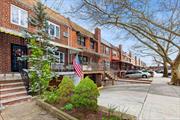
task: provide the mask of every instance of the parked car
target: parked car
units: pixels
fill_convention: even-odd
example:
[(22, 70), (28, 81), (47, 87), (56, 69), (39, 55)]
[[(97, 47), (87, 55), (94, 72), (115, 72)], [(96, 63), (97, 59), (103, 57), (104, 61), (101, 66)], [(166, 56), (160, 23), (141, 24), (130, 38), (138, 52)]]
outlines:
[(170, 70), (168, 70), (168, 76), (171, 76), (172, 71)]
[(131, 71), (127, 71), (125, 77), (126, 78), (146, 78), (151, 77), (151, 74), (147, 72), (145, 72), (138, 70), (129, 70)]
[(151, 77), (155, 77), (154, 76), (156, 72), (154, 71), (148, 71), (149, 74), (150, 72)]

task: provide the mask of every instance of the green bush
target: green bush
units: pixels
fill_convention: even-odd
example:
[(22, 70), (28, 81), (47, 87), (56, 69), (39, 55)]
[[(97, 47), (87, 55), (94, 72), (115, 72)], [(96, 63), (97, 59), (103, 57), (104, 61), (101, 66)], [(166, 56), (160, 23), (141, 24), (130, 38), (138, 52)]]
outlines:
[(91, 110), (96, 111), (98, 107), (97, 103), (97, 99), (99, 95), (99, 92), (97, 87), (95, 83), (88, 77), (87, 77), (82, 80), (81, 81), (75, 88), (74, 93), (72, 97), (72, 102), (74, 106), (75, 107), (77, 108)]
[(64, 110), (71, 111), (73, 109), (73, 105), (70, 103), (66, 104), (63, 108)]
[(59, 95), (56, 90), (51, 90), (53, 91), (46, 91), (42, 94), (42, 98), (43, 98), (45, 102), (52, 104), (57, 103), (59, 100)]
[(75, 86), (74, 87), (73, 79), (72, 81), (69, 77), (65, 76), (64, 76), (62, 81), (61, 82), (58, 87), (58, 91), (60, 100), (61, 103), (65, 104), (71, 101), (71, 97)]

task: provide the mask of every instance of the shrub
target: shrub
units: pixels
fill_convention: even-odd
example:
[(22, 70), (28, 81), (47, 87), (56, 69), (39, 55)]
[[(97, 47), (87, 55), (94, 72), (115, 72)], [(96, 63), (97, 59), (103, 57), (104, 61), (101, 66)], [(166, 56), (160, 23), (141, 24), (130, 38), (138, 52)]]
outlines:
[(98, 107), (97, 102), (97, 97), (99, 96), (99, 92), (97, 87), (95, 83), (88, 77), (85, 78), (75, 87), (74, 94), (72, 97), (72, 101), (73, 105), (77, 108), (91, 110), (96, 111)]
[(62, 81), (61, 82), (58, 87), (58, 91), (60, 100), (60, 102), (64, 104), (65, 103), (67, 103), (71, 101), (71, 97), (75, 86), (74, 85), (73, 80), (72, 80), (68, 77), (64, 76)]
[(71, 111), (73, 109), (73, 105), (70, 103), (66, 104), (63, 108), (64, 110)]
[(59, 95), (56, 90), (51, 90), (53, 91), (46, 91), (43, 93), (42, 98), (43, 98), (45, 102), (52, 104), (57, 103), (59, 100)]

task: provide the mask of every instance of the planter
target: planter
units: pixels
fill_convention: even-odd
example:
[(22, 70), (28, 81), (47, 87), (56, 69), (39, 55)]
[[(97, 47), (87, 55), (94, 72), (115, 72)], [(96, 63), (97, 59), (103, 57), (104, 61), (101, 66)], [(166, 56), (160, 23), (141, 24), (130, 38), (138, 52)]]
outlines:
[[(48, 112), (53, 115), (57, 118), (61, 120), (78, 120), (78, 119), (72, 116), (57, 108), (47, 103), (40, 99), (36, 98), (33, 100), (36, 100), (36, 104)], [(122, 118), (125, 120), (136, 120), (137, 118), (135, 116), (124, 113), (118, 112), (114, 112), (112, 115)], [(105, 113), (108, 113), (108, 109), (106, 107), (100, 106), (99, 105), (99, 110)]]
[(36, 99), (36, 104), (48, 112), (53, 115), (57, 118), (61, 120), (79, 120), (74, 117), (64, 112), (59, 109), (58, 109), (55, 107), (39, 99)]

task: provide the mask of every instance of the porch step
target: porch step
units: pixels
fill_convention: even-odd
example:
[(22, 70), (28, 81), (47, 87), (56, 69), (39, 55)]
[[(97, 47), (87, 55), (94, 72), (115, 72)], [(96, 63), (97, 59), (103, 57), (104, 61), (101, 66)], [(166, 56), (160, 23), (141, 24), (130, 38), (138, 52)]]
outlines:
[(20, 73), (10, 73), (6, 74), (0, 74), (0, 80), (21, 80), (22, 79)]
[(15, 92), (26, 91), (25, 86), (19, 86), (21, 87), (17, 86), (19, 87), (6, 88), (2, 88), (0, 89), (0, 93), (1, 95), (10, 93)]
[(0, 83), (0, 88), (9, 88), (16, 87), (24, 85), (24, 83), (22, 82), (16, 82), (12, 83)]
[(6, 106), (7, 105), (11, 105), (17, 103), (18, 103), (32, 99), (31, 98), (31, 96), (29, 96), (25, 95), (25, 96), (16, 97), (12, 98), (8, 98), (8, 99), (1, 100), (1, 104)]
[(2, 100), (11, 98), (16, 97), (23, 96), (27, 95), (27, 92), (25, 91), (22, 91), (18, 92), (14, 92), (1, 95), (0, 96), (1, 101)]
[(6, 80), (8, 79), (4, 80), (5, 79), (1, 80), (0, 78), (0, 104), (4, 105), (2, 106), (10, 105), (24, 101), (26, 101), (30, 99), (31, 97), (32, 96), (28, 96), (26, 89), (22, 80), (20, 79), (12, 79)]
[(1, 80), (0, 78), (0, 84), (13, 83), (17, 82), (21, 82), (23, 81), (19, 79), (13, 80), (14, 79), (10, 80)]

